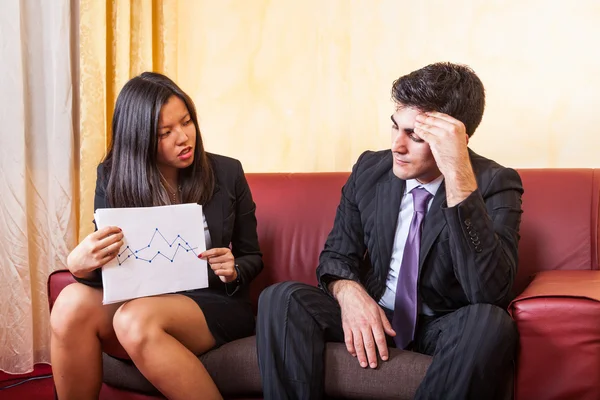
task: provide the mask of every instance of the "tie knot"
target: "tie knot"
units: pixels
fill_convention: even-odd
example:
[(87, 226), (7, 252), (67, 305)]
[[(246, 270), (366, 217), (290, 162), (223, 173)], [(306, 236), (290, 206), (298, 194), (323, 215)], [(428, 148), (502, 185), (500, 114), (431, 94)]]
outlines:
[(427, 190), (423, 188), (417, 187), (410, 191), (413, 197), (413, 206), (415, 212), (421, 212), (425, 213), (427, 209), (427, 205), (432, 196)]

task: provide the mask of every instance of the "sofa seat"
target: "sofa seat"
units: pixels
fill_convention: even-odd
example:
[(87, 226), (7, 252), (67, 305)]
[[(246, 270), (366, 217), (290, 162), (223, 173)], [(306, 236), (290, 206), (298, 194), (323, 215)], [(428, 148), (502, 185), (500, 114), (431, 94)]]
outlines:
[[(417, 388), (431, 361), (431, 357), (408, 351), (390, 349), (390, 359), (386, 362), (382, 362), (376, 370), (362, 369), (355, 358), (348, 353), (343, 343), (329, 343), (326, 348), (326, 361), (325, 390), (328, 397), (341, 397), (349, 399), (412, 399)], [(255, 397), (262, 398), (261, 381), (257, 362), (255, 336), (228, 343), (199, 357), (225, 398)], [(119, 360), (104, 353), (104, 382), (113, 388), (129, 390), (153, 396), (159, 396), (158, 392), (129, 361)]]

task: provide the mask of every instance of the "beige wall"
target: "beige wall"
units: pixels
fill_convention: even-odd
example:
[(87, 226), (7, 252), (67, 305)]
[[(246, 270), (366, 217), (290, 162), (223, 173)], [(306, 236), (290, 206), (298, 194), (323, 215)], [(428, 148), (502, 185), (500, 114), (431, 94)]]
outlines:
[(391, 83), (399, 76), (434, 61), (452, 61), (472, 65), (487, 87), (487, 107), (482, 124), (470, 143), (473, 149), (504, 164), (517, 167), (599, 167), (600, 115), (598, 111), (600, 86), (600, 3), (592, 0), (575, 2), (538, 0), (523, 1), (295, 0), (190, 1), (179, 1), (178, 18), (177, 81), (196, 101), (208, 150), (242, 159), (247, 171), (315, 171), (348, 170), (362, 150), (388, 148), (392, 105), (389, 99)]

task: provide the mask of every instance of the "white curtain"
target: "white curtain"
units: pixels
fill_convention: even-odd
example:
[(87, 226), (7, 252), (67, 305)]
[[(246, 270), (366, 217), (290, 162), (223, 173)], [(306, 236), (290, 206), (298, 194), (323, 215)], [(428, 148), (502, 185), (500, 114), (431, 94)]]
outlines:
[(24, 373), (32, 370), (34, 364), (50, 362), (49, 327), (49, 316), (46, 284), (48, 275), (54, 270), (65, 268), (66, 258), (77, 239), (77, 144), (74, 103), (77, 98), (76, 57), (76, 31), (74, 21), (78, 19), (70, 0), (2, 0), (0, 8), (0, 255), (0, 370), (11, 373)]

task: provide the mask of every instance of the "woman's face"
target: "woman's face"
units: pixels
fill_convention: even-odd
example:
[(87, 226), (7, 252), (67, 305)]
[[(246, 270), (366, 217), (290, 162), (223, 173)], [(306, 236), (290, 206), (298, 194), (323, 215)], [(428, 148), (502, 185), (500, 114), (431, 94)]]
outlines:
[(158, 131), (158, 148), (157, 161), (158, 167), (163, 175), (169, 175), (178, 169), (186, 168), (192, 164), (194, 160), (194, 153), (196, 141), (196, 129), (186, 106), (184, 102), (178, 97), (173, 95), (168, 100), (162, 107), (160, 113)]

